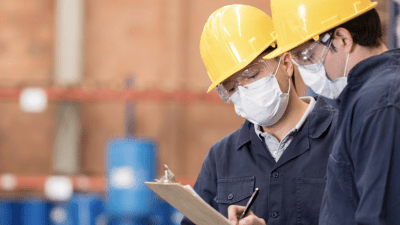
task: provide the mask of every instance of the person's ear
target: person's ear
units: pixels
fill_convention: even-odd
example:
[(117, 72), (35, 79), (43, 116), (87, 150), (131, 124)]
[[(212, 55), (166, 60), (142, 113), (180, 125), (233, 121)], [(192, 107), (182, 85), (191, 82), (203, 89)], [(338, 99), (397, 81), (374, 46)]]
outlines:
[(291, 57), (290, 53), (286, 53), (288, 52), (281, 54), (281, 65), (289, 79), (291, 79), (293, 75), (293, 70), (294, 70), (293, 66), (293, 62), (291, 61)]
[(354, 42), (350, 32), (347, 29), (339, 27), (334, 32), (333, 37), (335, 48), (343, 48), (346, 53), (350, 53), (353, 51), (354, 47)]

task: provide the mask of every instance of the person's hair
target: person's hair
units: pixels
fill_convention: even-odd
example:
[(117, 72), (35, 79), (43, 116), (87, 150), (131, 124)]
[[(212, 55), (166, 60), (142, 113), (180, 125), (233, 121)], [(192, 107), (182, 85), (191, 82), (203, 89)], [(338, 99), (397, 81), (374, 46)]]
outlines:
[(269, 46), (268, 48), (263, 51), (260, 55), (266, 55), (270, 53), (276, 49), (276, 47)]
[[(333, 34), (336, 29), (341, 27), (349, 31), (352, 37), (354, 43), (364, 47), (371, 48), (375, 48), (379, 47), (382, 41), (382, 37), (383, 35), (381, 21), (376, 9), (372, 9), (363, 14), (344, 23), (320, 35), (322, 37), (327, 33)], [(336, 51), (335, 47), (332, 43), (332, 50)]]

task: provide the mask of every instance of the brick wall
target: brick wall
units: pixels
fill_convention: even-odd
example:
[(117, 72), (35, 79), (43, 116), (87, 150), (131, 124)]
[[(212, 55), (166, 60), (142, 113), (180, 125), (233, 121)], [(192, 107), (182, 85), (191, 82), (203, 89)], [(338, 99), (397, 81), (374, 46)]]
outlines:
[[(166, 91), (190, 90), (196, 93), (205, 93), (210, 83), (199, 54), (199, 41), (204, 24), (211, 13), (224, 5), (238, 3), (250, 4), (263, 10), (270, 15), (269, 1), (265, 0), (242, 1), (222, 0), (102, 0), (86, 0), (85, 5), (84, 76), (81, 87), (90, 89), (103, 88), (123, 90), (127, 78), (134, 77), (134, 88), (138, 90), (159, 89)], [(223, 103), (195, 102), (191, 103), (142, 101), (135, 104), (135, 111), (133, 117), (136, 135), (157, 140), (159, 148), (159, 164), (167, 163), (178, 176), (195, 178), (210, 147), (217, 141), (239, 127), (244, 120), (236, 115), (232, 106)], [(55, 0), (2, 0), (0, 7), (0, 88), (34, 86), (51, 87), (52, 83), (55, 21)], [(51, 103), (46, 111), (40, 114), (29, 114), (21, 112), (16, 101), (0, 100), (0, 172), (50, 174), (55, 127), (55, 104)], [(84, 102), (81, 108), (82, 132), (81, 143), (81, 172), (90, 175), (102, 175), (104, 171), (104, 157), (105, 145), (110, 138), (125, 135), (125, 104), (121, 102)], [(386, 1), (380, 0), (377, 9), (386, 25)], [(300, 85), (300, 77), (296, 77), (296, 83)]]
[[(49, 87), (52, 82), (52, 74), (54, 43), (54, 0), (2, 0), (0, 6), (0, 88), (11, 87), (36, 86)], [(51, 172), (52, 149), (53, 142), (54, 125), (53, 104), (46, 111), (40, 114), (30, 114), (22, 112), (19, 108), (18, 102), (0, 100), (0, 173), (5, 172), (33, 174)]]

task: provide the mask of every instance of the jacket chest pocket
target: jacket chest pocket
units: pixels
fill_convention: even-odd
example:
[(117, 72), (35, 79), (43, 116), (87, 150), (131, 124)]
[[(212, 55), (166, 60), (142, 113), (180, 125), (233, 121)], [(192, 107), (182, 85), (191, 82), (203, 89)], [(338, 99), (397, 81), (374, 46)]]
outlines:
[(297, 224), (312, 225), (318, 225), (319, 216), (320, 208), (327, 180), (322, 179), (298, 178), (296, 183), (297, 195)]
[[(255, 177), (253, 176), (251, 177), (229, 178), (223, 178), (217, 180), (217, 194), (213, 201), (218, 202), (219, 208), (219, 212), (227, 217), (227, 208), (231, 205), (240, 205), (245, 206), (253, 192), (255, 187)], [(255, 208), (254, 204), (249, 208), (255, 213)]]

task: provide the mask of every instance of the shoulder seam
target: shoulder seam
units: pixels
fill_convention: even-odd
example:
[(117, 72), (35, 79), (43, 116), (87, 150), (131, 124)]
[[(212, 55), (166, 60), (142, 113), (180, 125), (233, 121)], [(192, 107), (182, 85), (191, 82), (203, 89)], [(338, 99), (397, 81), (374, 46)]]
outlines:
[(365, 119), (371, 115), (372, 114), (379, 110), (391, 107), (393, 107), (400, 111), (400, 106), (398, 106), (394, 104), (389, 103), (384, 106), (380, 106), (373, 109), (364, 115), (362, 121), (364, 122), (362, 123), (355, 129), (356, 133), (358, 133), (359, 129), (364, 125), (365, 121)]

